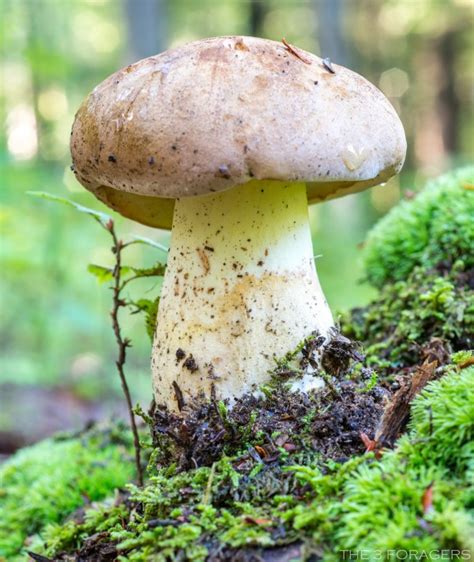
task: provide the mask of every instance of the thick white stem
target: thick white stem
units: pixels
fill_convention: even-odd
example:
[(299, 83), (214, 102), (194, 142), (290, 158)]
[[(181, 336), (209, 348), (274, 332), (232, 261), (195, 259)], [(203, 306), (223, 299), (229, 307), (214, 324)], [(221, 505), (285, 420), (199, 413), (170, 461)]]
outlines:
[(332, 317), (318, 280), (314, 263), (307, 207), (306, 188), (304, 184), (272, 181), (253, 181), (231, 190), (206, 196), (181, 199), (176, 202), (169, 259), (162, 290), (152, 361), (154, 389), (157, 403), (165, 403), (172, 409), (177, 409), (176, 384), (182, 393), (185, 401), (192, 397), (215, 395), (219, 399), (238, 397), (268, 380), (270, 371), (274, 366), (274, 356), (282, 356), (315, 330), (325, 336), (333, 325)]

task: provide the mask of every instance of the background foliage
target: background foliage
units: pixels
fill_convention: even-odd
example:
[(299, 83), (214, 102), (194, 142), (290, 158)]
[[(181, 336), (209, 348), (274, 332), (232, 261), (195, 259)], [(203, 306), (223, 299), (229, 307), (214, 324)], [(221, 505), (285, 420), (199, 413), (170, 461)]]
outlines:
[[(69, 169), (68, 139), (74, 113), (85, 95), (110, 73), (129, 62), (200, 37), (229, 34), (251, 34), (288, 41), (355, 69), (380, 87), (399, 111), (407, 132), (409, 152), (403, 173), (384, 187), (311, 208), (315, 252), (321, 281), (333, 310), (365, 303), (372, 293), (368, 287), (360, 283), (359, 248), (367, 229), (408, 191), (418, 189), (426, 179), (450, 167), (473, 159), (472, 83), (474, 78), (472, 21), (474, 12), (470, 0), (260, 0), (123, 0), (0, 0), (1, 73), (0, 114), (5, 126), (0, 134), (0, 262), (0, 431), (9, 432), (19, 410), (26, 413), (23, 431), (30, 440), (58, 426), (74, 424), (76, 416), (97, 415), (104, 403), (114, 404), (119, 391), (113, 371), (114, 341), (109, 325), (110, 294), (86, 271), (88, 263), (112, 264), (107, 237), (84, 217), (70, 210), (27, 197), (26, 190), (42, 190), (67, 196), (84, 205), (101, 208), (77, 183)], [(134, 343), (129, 368), (135, 400), (149, 398), (149, 341), (139, 316), (129, 316), (124, 325)], [(116, 218), (123, 236), (134, 233), (167, 243), (170, 235)], [(138, 244), (131, 251), (131, 266), (151, 267), (157, 254)], [(159, 287), (144, 279), (135, 290), (144, 296), (155, 295)], [(50, 397), (65, 410), (51, 415)]]

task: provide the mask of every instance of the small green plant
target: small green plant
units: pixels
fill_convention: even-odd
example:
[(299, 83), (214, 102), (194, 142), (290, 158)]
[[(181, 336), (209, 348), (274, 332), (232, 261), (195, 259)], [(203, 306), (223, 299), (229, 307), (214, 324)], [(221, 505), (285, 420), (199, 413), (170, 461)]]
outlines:
[(115, 262), (112, 268), (94, 264), (88, 265), (88, 271), (94, 275), (100, 282), (108, 282), (112, 291), (112, 306), (111, 313), (112, 327), (117, 345), (118, 352), (116, 362), (116, 366), (127, 405), (134, 442), (137, 479), (139, 485), (143, 485), (143, 471), (139, 435), (130, 391), (125, 372), (127, 349), (132, 346), (130, 339), (123, 336), (119, 320), (119, 314), (122, 308), (130, 308), (134, 313), (145, 312), (147, 333), (152, 337), (155, 329), (156, 315), (158, 309), (159, 297), (153, 300), (143, 299), (136, 301), (127, 300), (123, 295), (124, 289), (133, 281), (146, 277), (163, 277), (166, 266), (162, 263), (158, 263), (152, 268), (139, 268), (123, 265), (123, 251), (134, 244), (145, 244), (166, 252), (168, 250), (163, 246), (146, 238), (137, 236), (130, 240), (125, 242), (121, 240), (116, 231), (114, 222), (110, 216), (102, 212), (90, 209), (65, 198), (59, 197), (43, 192), (29, 192), (29, 194), (37, 197), (64, 204), (90, 216), (104, 229), (108, 232), (112, 240), (111, 250)]

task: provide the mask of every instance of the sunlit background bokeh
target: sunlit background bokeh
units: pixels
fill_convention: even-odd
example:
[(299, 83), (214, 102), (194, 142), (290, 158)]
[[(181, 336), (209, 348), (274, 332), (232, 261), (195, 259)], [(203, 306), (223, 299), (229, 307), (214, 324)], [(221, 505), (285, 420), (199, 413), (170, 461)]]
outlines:
[[(111, 264), (108, 236), (88, 217), (26, 195), (27, 190), (42, 190), (69, 197), (87, 206), (101, 207), (76, 181), (70, 169), (68, 142), (74, 113), (87, 93), (113, 71), (135, 60), (204, 36), (245, 34), (282, 39), (347, 66), (367, 77), (386, 94), (400, 115), (406, 129), (409, 150), (404, 172), (384, 186), (310, 209), (320, 280), (334, 312), (367, 302), (372, 292), (363, 282), (359, 259), (361, 242), (370, 226), (410, 191), (421, 188), (426, 179), (473, 158), (473, 2), (468, 0), (163, 0), (0, 0), (1, 79), (0, 112), (4, 126), (0, 135), (0, 257), (0, 449), (7, 450), (61, 427), (72, 426), (87, 418), (103, 415), (120, 403), (121, 397), (114, 370), (114, 343), (109, 324), (110, 292), (87, 272), (87, 263)], [(123, 316), (124, 329), (134, 342), (127, 369), (135, 400), (146, 402), (150, 397), (149, 357), (150, 343), (139, 316)], [(121, 235), (140, 234), (168, 243), (169, 234), (117, 219)], [(135, 246), (129, 258), (134, 265), (149, 265), (160, 256), (148, 247)], [(135, 291), (154, 295), (157, 287), (144, 281)]]

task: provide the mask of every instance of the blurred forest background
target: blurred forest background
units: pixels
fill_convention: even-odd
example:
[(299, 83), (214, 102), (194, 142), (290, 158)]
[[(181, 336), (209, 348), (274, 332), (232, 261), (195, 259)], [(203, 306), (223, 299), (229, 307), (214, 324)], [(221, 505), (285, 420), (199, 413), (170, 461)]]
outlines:
[[(427, 178), (474, 158), (474, 130), (473, 118), (474, 49), (473, 0), (0, 0), (1, 79), (0, 112), (4, 126), (0, 134), (0, 452), (5, 452), (59, 428), (77, 425), (84, 419), (103, 415), (121, 406), (121, 394), (114, 369), (115, 345), (109, 324), (110, 292), (87, 272), (87, 263), (112, 264), (107, 234), (85, 215), (26, 195), (27, 190), (42, 190), (71, 198), (80, 203), (97, 208), (101, 207), (75, 180), (70, 168), (68, 143), (74, 112), (89, 91), (112, 72), (131, 62), (194, 39), (217, 35), (246, 34), (287, 41), (356, 70), (377, 85), (391, 100), (406, 127), (409, 151), (403, 174), (383, 187), (311, 208), (315, 253), (321, 282), (334, 312), (368, 301), (372, 291), (362, 283), (358, 256), (366, 231), (407, 192), (419, 189)], [(123, 317), (124, 330), (134, 340), (128, 363), (128, 375), (134, 398), (146, 404), (151, 395), (149, 369), (150, 343), (140, 316)], [(168, 244), (169, 235), (117, 218), (121, 235), (140, 234)], [(150, 265), (160, 256), (151, 249), (137, 244), (129, 254), (133, 265)], [(159, 288), (144, 279), (134, 290), (154, 296)]]

